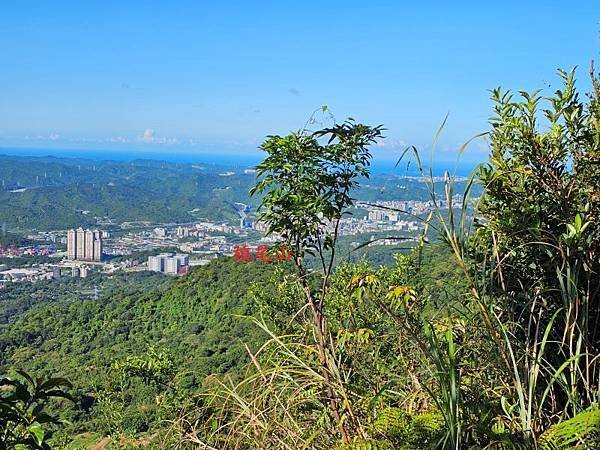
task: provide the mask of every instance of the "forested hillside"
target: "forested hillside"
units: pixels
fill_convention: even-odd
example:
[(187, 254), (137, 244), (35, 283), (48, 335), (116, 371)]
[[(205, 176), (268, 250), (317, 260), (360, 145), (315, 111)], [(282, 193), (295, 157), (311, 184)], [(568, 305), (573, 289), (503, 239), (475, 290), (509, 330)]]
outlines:
[[(241, 264), (225, 257), (195, 270), (177, 282), (166, 276), (120, 276), (107, 286), (98, 300), (73, 298), (66, 291), (43, 300), (4, 325), (0, 325), (0, 370), (23, 369), (40, 376), (60, 375), (69, 379), (80, 396), (70, 418), (74, 422), (70, 432), (93, 431), (103, 434), (122, 432), (133, 434), (153, 428), (158, 424), (158, 409), (155, 403), (158, 388), (146, 386), (134, 378), (118, 388), (122, 375), (113, 365), (133, 355), (145, 355), (150, 347), (167, 355), (171, 369), (178, 374), (178, 395), (191, 397), (201, 389), (205, 376), (212, 374), (238, 373), (248, 360), (245, 344), (254, 347), (261, 332), (239, 316), (254, 314), (257, 308), (248, 292), (252, 285), (267, 284), (274, 274), (274, 266), (269, 264)], [(44, 292), (52, 292), (52, 286), (48, 286)]]
[(16, 157), (0, 156), (3, 184), (0, 190), (0, 202), (3, 206), (0, 222), (9, 228), (34, 229), (62, 229), (79, 226), (92, 226), (108, 220), (118, 223), (125, 221), (188, 222), (200, 218), (215, 220), (225, 220), (236, 218), (235, 211), (229, 206), (231, 202), (247, 200), (247, 193), (254, 176), (240, 172), (229, 176), (220, 176), (228, 169), (218, 166), (182, 164), (151, 161), (134, 161), (130, 162), (96, 161), (81, 159)]

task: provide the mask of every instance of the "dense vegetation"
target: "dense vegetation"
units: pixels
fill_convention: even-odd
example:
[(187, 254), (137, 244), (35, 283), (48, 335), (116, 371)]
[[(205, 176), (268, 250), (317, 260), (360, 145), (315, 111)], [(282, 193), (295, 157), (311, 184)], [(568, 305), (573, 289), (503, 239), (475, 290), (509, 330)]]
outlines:
[[(177, 396), (192, 395), (200, 389), (208, 374), (237, 373), (247, 361), (247, 354), (242, 341), (252, 346), (260, 332), (242, 319), (234, 316), (252, 314), (255, 310), (252, 300), (246, 293), (252, 284), (268, 283), (272, 276), (273, 267), (265, 264), (240, 265), (228, 259), (218, 259), (207, 266), (198, 268), (176, 282), (170, 277), (148, 273), (115, 275), (112, 280), (64, 279), (60, 282), (52, 281), (41, 290), (15, 286), (4, 301), (0, 302), (5, 313), (13, 315), (8, 323), (0, 327), (0, 364), (3, 370), (19, 368), (41, 376), (59, 375), (71, 381), (77, 393), (77, 406), (69, 410), (68, 417), (75, 424), (68, 432), (95, 431), (101, 434), (127, 433), (134, 434), (154, 428), (158, 424), (160, 409), (154, 402), (160, 388), (132, 379), (122, 386), (122, 375), (115, 365), (133, 355), (144, 355), (151, 346), (157, 353), (168, 354), (169, 363), (177, 375)], [(32, 291), (32, 305), (25, 311), (26, 306), (15, 305), (11, 298), (26, 298), (22, 290)], [(84, 293), (96, 284), (101, 288), (98, 301)], [(86, 282), (83, 294), (77, 292), (77, 284)], [(47, 294), (47, 298), (39, 298), (41, 293)]]
[[(122, 289), (98, 300), (55, 301), (24, 309), (0, 329), (0, 363), (7, 372), (17, 367), (43, 376), (64, 375), (72, 381), (76, 404), (43, 402), (71, 420), (72, 425), (54, 428), (25, 413), (0, 421), (12, 440), (36, 449), (49, 442), (56, 447), (68, 445), (71, 438), (97, 440), (105, 435), (114, 444), (153, 448), (316, 449), (600, 449), (600, 337), (598, 320), (600, 313), (600, 82), (594, 77), (589, 101), (579, 99), (573, 73), (561, 73), (563, 87), (546, 100), (537, 93), (521, 93), (517, 100), (508, 92), (493, 90), (494, 112), (490, 130), (491, 160), (458, 189), (449, 174), (441, 186), (432, 178), (424, 185), (433, 203), (448, 202), (450, 209), (436, 208), (411, 253), (397, 253), (391, 266), (375, 268), (365, 262), (338, 262), (338, 222), (351, 203), (359, 183), (369, 177), (370, 145), (381, 139), (381, 128), (349, 121), (313, 132), (304, 129), (286, 136), (270, 136), (262, 146), (267, 158), (258, 167), (259, 178), (251, 193), (259, 195), (261, 217), (282, 239), (289, 262), (276, 264), (219, 259), (176, 281), (160, 281), (156, 289)], [(22, 410), (27, 398), (43, 391), (44, 382), (20, 373), (7, 381), (0, 408)], [(476, 183), (484, 190), (479, 202), (471, 197)], [(456, 190), (464, 197), (459, 208), (451, 208)]]
[(8, 269), (15, 268), (31, 267), (32, 266), (42, 264), (50, 264), (57, 261), (50, 256), (40, 255), (35, 256), (9, 257), (0, 257), (0, 264), (5, 265)]
[[(188, 443), (217, 448), (543, 448), (596, 448), (600, 447), (598, 306), (600, 294), (598, 256), (598, 184), (600, 173), (600, 86), (594, 78), (594, 91), (588, 104), (581, 102), (574, 87), (574, 74), (561, 73), (565, 85), (542, 108), (540, 95), (523, 93), (516, 102), (510, 94), (494, 90), (495, 113), (489, 135), (492, 146), (490, 161), (472, 178), (485, 188), (474, 230), (469, 219), (469, 188), (459, 211), (437, 209), (430, 223), (449, 252), (455, 269), (444, 278), (424, 279), (433, 269), (421, 259), (427, 233), (411, 257), (398, 257), (395, 268), (375, 270), (366, 265), (339, 266), (331, 273), (338, 228), (325, 227), (339, 220), (358, 176), (368, 171), (369, 155), (364, 146), (378, 137), (377, 130), (349, 122), (312, 134), (304, 130), (284, 137), (272, 136), (262, 145), (268, 156), (258, 170), (265, 175), (255, 189), (268, 192), (262, 200), (263, 218), (282, 236), (293, 253), (298, 278), (280, 286), (277, 312), (267, 320), (255, 321), (271, 338), (254, 358), (254, 368), (239, 384), (218, 386), (203, 413), (212, 419), (198, 422), (193, 432), (181, 429)], [(432, 201), (452, 203), (455, 185), (448, 175), (441, 197), (432, 179), (429, 187)], [(306, 254), (318, 255), (322, 262), (319, 284), (313, 284), (305, 266)]]
[(21, 235), (16, 233), (7, 232), (3, 229), (0, 233), (0, 246), (9, 247), (16, 246), (20, 246), (35, 245), (36, 243), (35, 241), (28, 239)]
[(226, 169), (218, 166), (181, 164), (146, 161), (121, 162), (60, 158), (44, 158), (0, 156), (4, 186), (0, 190), (0, 202), (3, 206), (0, 217), (0, 224), (4, 224), (10, 229), (63, 229), (76, 226), (95, 226), (97, 222), (109, 219), (116, 223), (125, 221), (188, 222), (201, 217), (213, 220), (228, 220), (237, 218), (231, 202), (245, 200), (253, 177), (242, 172), (231, 176), (220, 176)]
[(78, 304), (80, 300), (90, 299), (94, 296), (96, 288), (103, 298), (109, 298), (118, 293), (129, 292), (139, 292), (160, 290), (161, 286), (170, 284), (172, 279), (150, 272), (130, 273), (119, 272), (109, 277), (93, 271), (88, 278), (73, 278), (69, 276), (65, 276), (58, 280), (45, 280), (34, 283), (8, 283), (2, 293), (0, 303), (0, 326), (16, 320), (24, 313), (32, 309), (56, 303), (73, 303)]

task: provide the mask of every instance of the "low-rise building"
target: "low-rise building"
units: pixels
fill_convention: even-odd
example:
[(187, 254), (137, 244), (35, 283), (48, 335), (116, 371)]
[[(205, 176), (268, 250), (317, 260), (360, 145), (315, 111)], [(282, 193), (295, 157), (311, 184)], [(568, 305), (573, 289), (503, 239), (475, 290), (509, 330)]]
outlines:
[(186, 273), (189, 266), (189, 256), (186, 254), (174, 254), (176, 255), (166, 253), (149, 257), (147, 264), (148, 270), (173, 275), (178, 275), (184, 273)]

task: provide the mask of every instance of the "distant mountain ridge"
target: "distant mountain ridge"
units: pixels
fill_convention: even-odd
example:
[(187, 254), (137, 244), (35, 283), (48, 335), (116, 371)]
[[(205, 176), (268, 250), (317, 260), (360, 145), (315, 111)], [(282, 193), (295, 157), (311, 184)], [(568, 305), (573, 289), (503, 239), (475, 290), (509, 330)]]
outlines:
[(13, 229), (63, 229), (75, 226), (94, 226), (98, 218), (109, 217), (117, 222), (139, 220), (166, 222), (189, 222), (200, 217), (221, 221), (233, 218), (226, 203), (247, 200), (247, 193), (254, 180), (254, 175), (238, 171), (233, 176), (223, 177), (218, 174), (225, 169), (221, 166), (197, 165), (141, 160), (126, 162), (44, 157), (28, 157), (0, 156), (0, 222)]
[[(187, 223), (200, 219), (237, 223), (239, 218), (230, 205), (238, 201), (255, 207), (258, 201), (249, 197), (248, 192), (255, 182), (255, 173), (246, 166), (237, 167), (196, 163), (187, 163), (140, 159), (129, 161), (117, 161), (47, 156), (22, 156), (0, 155), (0, 224), (5, 224), (9, 230), (62, 230), (76, 226), (93, 227), (108, 217), (115, 223), (130, 221), (146, 221), (164, 223)], [(373, 174), (356, 192), (356, 199), (366, 201), (389, 200), (427, 200), (429, 196), (427, 186), (414, 176), (414, 169), (398, 167), (394, 174)], [(455, 191), (459, 192), (463, 182), (455, 183)]]

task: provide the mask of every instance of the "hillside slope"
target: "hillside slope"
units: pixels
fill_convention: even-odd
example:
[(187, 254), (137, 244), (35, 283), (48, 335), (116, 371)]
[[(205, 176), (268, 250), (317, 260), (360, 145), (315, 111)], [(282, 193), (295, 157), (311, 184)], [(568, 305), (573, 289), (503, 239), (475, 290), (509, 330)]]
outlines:
[[(9, 367), (26, 370), (36, 375), (61, 375), (72, 381), (75, 390), (86, 400), (82, 402), (83, 412), (72, 412), (77, 431), (90, 431), (90, 424), (94, 423), (92, 430), (106, 432), (96, 409), (96, 392), (109, 392), (117, 382), (110, 368), (113, 363), (134, 355), (145, 355), (150, 346), (169, 354), (177, 373), (181, 374), (182, 393), (196, 393), (208, 374), (234, 373), (247, 362), (247, 354), (242, 342), (252, 344), (260, 339), (258, 329), (239, 316), (253, 313), (254, 305), (248, 290), (252, 283), (266, 283), (272, 276), (274, 266), (260, 263), (246, 264), (238, 263), (228, 258), (223, 258), (193, 270), (186, 276), (158, 289), (131, 291), (124, 290), (95, 300), (59, 300), (28, 310), (11, 322), (0, 327), (0, 371), (5, 372)], [(127, 384), (119, 387), (119, 398), (127, 398), (123, 414), (135, 419), (138, 411), (154, 407), (156, 391), (143, 386), (138, 380), (128, 380)], [(157, 418), (146, 415), (137, 429), (135, 425), (127, 425), (135, 432), (145, 429)]]

